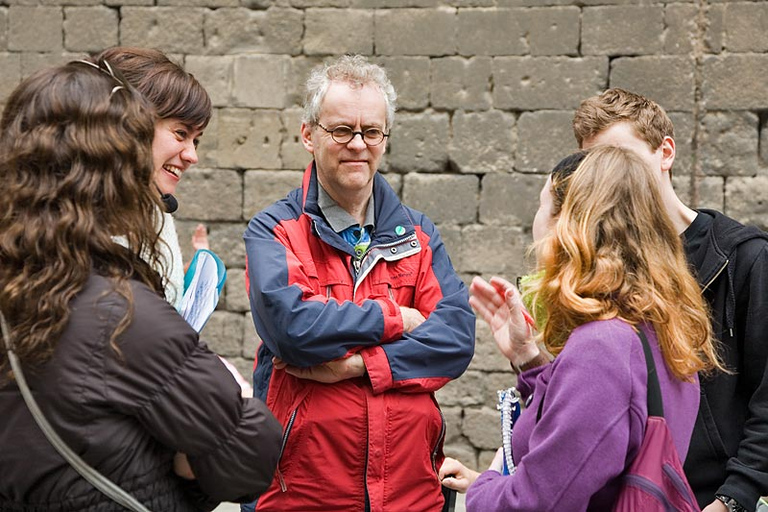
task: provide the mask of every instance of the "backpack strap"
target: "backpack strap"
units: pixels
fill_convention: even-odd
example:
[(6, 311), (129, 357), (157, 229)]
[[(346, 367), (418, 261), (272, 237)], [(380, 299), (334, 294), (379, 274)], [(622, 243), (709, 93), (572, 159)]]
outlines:
[(642, 343), (647, 369), (647, 402), (648, 416), (664, 417), (663, 407), (663, 403), (660, 386), (653, 356), (650, 345), (642, 329), (638, 327), (637, 332)]

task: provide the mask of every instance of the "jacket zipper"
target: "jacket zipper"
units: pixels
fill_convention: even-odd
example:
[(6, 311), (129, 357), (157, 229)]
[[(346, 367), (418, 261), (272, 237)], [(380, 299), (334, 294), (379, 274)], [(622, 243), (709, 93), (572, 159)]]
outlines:
[(282, 492), (286, 492), (287, 488), (282, 473), (280, 469), (280, 463), (282, 460), (283, 453), (285, 448), (287, 444), (288, 438), (297, 414), (298, 408), (292, 412), (283, 435), (281, 446), (278, 459), (277, 474), (281, 489)]
[(431, 460), (433, 469), (436, 475), (438, 474), (438, 470), (436, 466), (436, 459), (438, 450), (440, 445), (444, 438), (446, 432), (446, 428), (445, 421), (442, 411), (438, 408), (438, 412), (440, 413), (441, 423), (441, 430), (437, 442), (433, 448), (431, 456)]
[[(369, 247), (364, 256), (358, 260), (353, 257), (353, 263), (356, 275), (353, 290), (353, 301), (355, 300), (356, 292), (360, 283), (368, 274), (373, 267), (377, 264), (380, 259), (386, 259), (381, 254), (382, 249), (396, 247), (410, 240), (418, 244), (415, 233), (408, 236), (387, 244), (381, 244)], [(375, 260), (368, 266), (362, 275), (357, 275), (362, 265), (362, 262), (368, 258), (374, 249), (378, 250), (376, 255), (374, 256)], [(400, 259), (411, 255), (412, 253), (406, 252), (395, 259)], [(417, 247), (419, 245), (412, 245), (413, 247)]]
[(727, 267), (729, 263), (729, 259), (726, 259), (725, 263), (723, 265), (718, 271), (705, 285), (702, 289), (702, 293), (706, 291), (709, 287), (720, 275)]
[(662, 491), (658, 486), (649, 480), (639, 475), (629, 474), (624, 477), (624, 481), (627, 485), (631, 485), (640, 489), (651, 495), (661, 503), (663, 504), (665, 510), (674, 510), (674, 508)]
[(693, 508), (695, 508), (693, 504), (693, 498), (690, 494), (684, 482), (678, 473), (669, 464), (665, 463), (662, 468), (662, 469), (665, 474), (671, 481), (673, 485), (689, 505)]

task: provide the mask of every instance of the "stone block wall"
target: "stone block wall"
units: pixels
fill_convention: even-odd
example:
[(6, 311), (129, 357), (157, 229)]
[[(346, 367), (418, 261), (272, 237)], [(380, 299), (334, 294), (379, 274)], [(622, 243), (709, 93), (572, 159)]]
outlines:
[[(473, 275), (514, 277), (526, 272), (530, 226), (546, 174), (561, 157), (576, 149), (569, 122), (580, 100), (615, 85), (646, 94), (666, 107), (676, 125), (677, 159), (674, 181), (683, 199), (693, 205), (720, 209), (745, 222), (768, 227), (768, 2), (715, 0), (0, 0), (0, 105), (21, 79), (38, 70), (114, 44), (151, 46), (168, 52), (201, 80), (213, 98), (215, 115), (201, 142), (200, 163), (186, 174), (179, 188), (178, 228), (187, 258), (190, 254), (189, 236), (199, 221), (208, 225), (212, 246), (229, 268), (224, 298), (202, 335), (214, 349), (233, 360), (247, 376), (258, 341), (244, 288), (242, 233), (252, 215), (298, 185), (309, 157), (298, 140), (303, 83), (311, 67), (341, 53), (362, 53), (386, 67), (399, 93), (399, 110), (382, 171), (407, 203), (428, 213), (439, 226), (457, 271), (468, 282)], [(515, 382), (484, 325), (478, 324), (476, 354), (466, 374), (437, 393), (448, 423), (446, 452), (479, 467), (486, 466), (498, 442), (494, 392)]]

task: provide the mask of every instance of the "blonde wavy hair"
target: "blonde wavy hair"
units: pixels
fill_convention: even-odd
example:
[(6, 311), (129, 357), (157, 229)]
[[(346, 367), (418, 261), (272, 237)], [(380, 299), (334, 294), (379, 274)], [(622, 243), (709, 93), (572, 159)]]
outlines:
[(536, 247), (541, 275), (530, 284), (530, 290), (544, 307), (547, 319), (541, 338), (546, 348), (555, 355), (561, 352), (572, 330), (590, 321), (620, 318), (635, 326), (647, 321), (654, 326), (666, 364), (677, 378), (688, 381), (695, 373), (722, 367), (715, 348), (706, 303), (688, 267), (681, 241), (664, 209), (656, 178), (640, 157), (629, 150), (615, 147), (598, 147), (590, 151), (572, 175), (563, 177), (566, 192), (561, 211), (551, 234), (538, 242)]

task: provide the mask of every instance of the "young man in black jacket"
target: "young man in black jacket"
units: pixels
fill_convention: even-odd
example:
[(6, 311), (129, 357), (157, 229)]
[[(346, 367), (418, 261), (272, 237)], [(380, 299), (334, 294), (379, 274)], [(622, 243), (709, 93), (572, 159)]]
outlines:
[(660, 106), (647, 98), (621, 89), (610, 89), (582, 102), (573, 119), (574, 134), (582, 150), (605, 144), (627, 147), (639, 153), (653, 169), (657, 169), (664, 196), (664, 206), (684, 240), (686, 253), (712, 310), (713, 332), (721, 342), (720, 353), (723, 362), (732, 372), (701, 376), (701, 399), (699, 412), (684, 470), (704, 512), (754, 511), (759, 497), (768, 493), (768, 277), (768, 235), (756, 228), (743, 225), (721, 213), (711, 210), (694, 210), (686, 206), (675, 193), (671, 180), (671, 169), (676, 154), (672, 122)]

